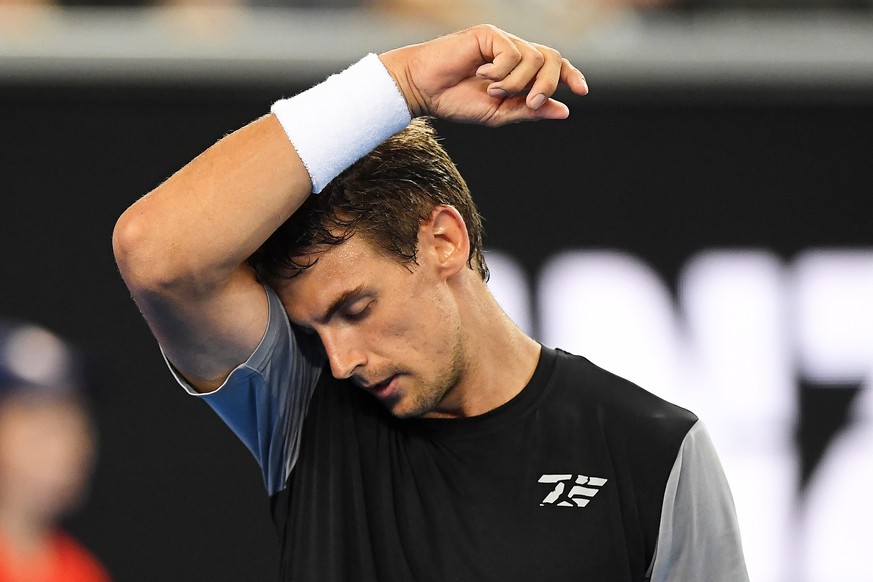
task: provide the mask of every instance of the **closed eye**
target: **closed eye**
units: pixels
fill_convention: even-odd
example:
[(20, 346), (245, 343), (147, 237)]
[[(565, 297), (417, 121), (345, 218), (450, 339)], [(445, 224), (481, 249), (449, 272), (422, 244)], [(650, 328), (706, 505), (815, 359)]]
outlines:
[(374, 301), (367, 301), (365, 305), (359, 309), (357, 305), (353, 305), (342, 311), (342, 317), (346, 320), (352, 322), (360, 321), (367, 317), (370, 313)]

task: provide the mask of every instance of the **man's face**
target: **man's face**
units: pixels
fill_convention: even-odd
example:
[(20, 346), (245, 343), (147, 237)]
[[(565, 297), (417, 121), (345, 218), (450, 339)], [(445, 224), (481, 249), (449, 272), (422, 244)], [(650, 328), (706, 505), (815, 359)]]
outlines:
[(357, 235), (342, 244), (317, 254), (318, 262), (297, 276), (275, 286), (292, 322), (318, 334), (329, 358), (332, 374), (337, 378), (348, 378), (375, 396), (397, 417), (451, 415), (458, 403), (453, 390), (463, 375), (465, 362), (458, 310), (449, 284), (434, 266), (432, 254), (421, 252), (418, 265), (403, 265), (378, 253), (369, 242)]

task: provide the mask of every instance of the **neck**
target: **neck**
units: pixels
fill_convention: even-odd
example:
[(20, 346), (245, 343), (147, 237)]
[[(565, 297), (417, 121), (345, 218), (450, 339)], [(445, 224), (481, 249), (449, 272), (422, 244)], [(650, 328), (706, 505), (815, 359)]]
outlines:
[(435, 417), (467, 417), (481, 415), (504, 404), (520, 393), (528, 383), (539, 361), (541, 346), (516, 326), (505, 313), (482, 281), (474, 282), (472, 292), (461, 304), (463, 354), (463, 365), (458, 382), (446, 396), (438, 409), (427, 415)]
[(37, 554), (44, 551), (52, 529), (46, 525), (39, 516), (35, 517), (18, 510), (6, 504), (0, 504), (0, 532), (8, 548), (13, 555), (24, 556)]

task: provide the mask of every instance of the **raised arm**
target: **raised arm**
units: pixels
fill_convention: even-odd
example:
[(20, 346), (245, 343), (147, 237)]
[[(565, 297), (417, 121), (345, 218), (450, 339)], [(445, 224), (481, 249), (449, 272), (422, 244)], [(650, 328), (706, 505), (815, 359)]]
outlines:
[[(223, 138), (130, 208), (119, 218), (112, 241), (121, 274), (167, 357), (198, 391), (207, 391), (219, 386), (233, 368), (245, 361), (258, 344), (266, 326), (268, 310), (265, 293), (244, 261), (286, 220), (325, 179), (324, 172), (310, 174), (318, 165), (318, 148), (306, 150), (296, 140), (296, 119), (311, 132), (323, 121), (330, 124), (330, 118), (295, 118), (293, 113), (279, 120), (274, 114), (267, 115)], [(561, 82), (580, 95), (588, 91), (582, 74), (551, 48), (528, 43), (490, 26), (480, 26), (422, 44), (397, 49), (379, 56), (412, 115), (431, 115), (456, 121), (495, 125), (526, 120), (566, 118), (566, 106), (550, 98)], [(358, 97), (354, 86), (345, 93), (333, 95), (335, 103), (350, 103)]]
[(309, 175), (276, 118), (268, 114), (222, 139), (132, 206), (118, 219), (113, 238), (114, 251), (122, 276), (167, 357), (197, 390), (206, 391), (217, 387), (234, 367), (246, 360), (259, 342), (267, 321), (267, 301), (262, 288), (244, 261), (300, 206), (312, 190)]

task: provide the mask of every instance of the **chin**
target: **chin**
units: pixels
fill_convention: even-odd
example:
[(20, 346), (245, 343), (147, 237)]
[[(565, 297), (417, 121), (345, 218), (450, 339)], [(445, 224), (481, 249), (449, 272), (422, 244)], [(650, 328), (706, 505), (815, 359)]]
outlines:
[(402, 402), (392, 406), (388, 405), (389, 410), (394, 417), (401, 419), (407, 419), (420, 417), (428, 412), (428, 410), (420, 410), (407, 406), (403, 406)]
[(445, 400), (450, 393), (449, 384), (444, 382), (439, 382), (432, 385), (411, 384), (401, 387), (390, 397), (381, 401), (394, 417), (402, 419), (418, 418), (429, 415), (442, 416), (438, 411), (445, 405)]
[(432, 411), (434, 407), (430, 406), (424, 406), (418, 403), (410, 401), (408, 398), (401, 397), (389, 402), (383, 402), (394, 417), (401, 419), (419, 418)]

